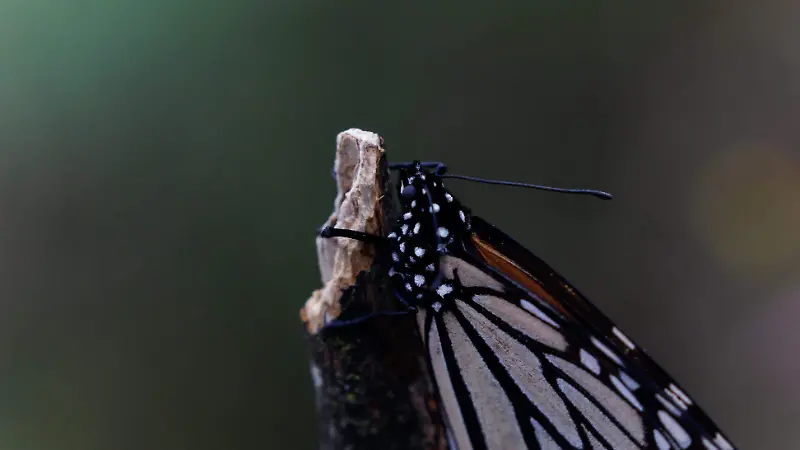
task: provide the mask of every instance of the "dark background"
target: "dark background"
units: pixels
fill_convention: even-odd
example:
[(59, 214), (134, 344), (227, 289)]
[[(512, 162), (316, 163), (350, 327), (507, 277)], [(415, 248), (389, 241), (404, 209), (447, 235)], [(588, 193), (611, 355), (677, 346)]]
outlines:
[(0, 447), (13, 450), (176, 449), (305, 449), (315, 447), (313, 396), (298, 311), (318, 281), (313, 234), (330, 212), (335, 188), (330, 176), (336, 133), (354, 126), (385, 136), (391, 160), (447, 160), (454, 173), (607, 190), (617, 195), (613, 203), (453, 181), (449, 184), (476, 213), (493, 222), (559, 269), (668, 369), (742, 449), (798, 449), (800, 308), (800, 51), (799, 7), (792, 1), (642, 2), (461, 2), (187, 1), (73, 1), (9, 0), (0, 5)]

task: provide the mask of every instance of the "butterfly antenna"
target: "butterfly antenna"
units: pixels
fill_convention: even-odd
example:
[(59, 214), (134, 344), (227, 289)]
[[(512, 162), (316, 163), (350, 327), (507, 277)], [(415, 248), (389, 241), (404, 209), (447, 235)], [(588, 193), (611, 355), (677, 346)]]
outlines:
[(554, 192), (571, 194), (588, 195), (596, 197), (605, 200), (609, 200), (613, 198), (611, 194), (603, 191), (588, 189), (580, 189), (560, 188), (548, 186), (509, 181), (485, 179), (476, 177), (449, 174), (439, 176), (442, 178), (458, 179), (487, 184), (491, 184), (527, 188)]

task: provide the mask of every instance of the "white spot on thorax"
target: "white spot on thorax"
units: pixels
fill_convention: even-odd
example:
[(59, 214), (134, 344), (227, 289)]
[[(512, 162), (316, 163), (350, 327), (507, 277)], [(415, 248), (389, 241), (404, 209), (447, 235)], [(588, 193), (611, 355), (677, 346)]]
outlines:
[(322, 372), (316, 364), (312, 364), (311, 367), (311, 374), (314, 386), (319, 389), (322, 386), (323, 382)]
[(425, 282), (425, 277), (422, 275), (417, 274), (417, 275), (414, 276), (414, 283), (417, 285), (415, 286), (421, 287)]
[(445, 193), (445, 197), (448, 203), (453, 201), (453, 197), (449, 193)]
[(441, 284), (436, 290), (437, 294), (442, 297), (446, 297), (445, 296), (453, 291), (453, 287), (448, 284)]

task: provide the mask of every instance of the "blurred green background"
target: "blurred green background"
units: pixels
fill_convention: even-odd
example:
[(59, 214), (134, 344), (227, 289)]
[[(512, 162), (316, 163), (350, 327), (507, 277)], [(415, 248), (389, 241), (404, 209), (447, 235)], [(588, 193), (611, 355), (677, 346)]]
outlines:
[(791, 449), (799, 448), (800, 238), (800, 51), (799, 5), (789, 1), (621, 2), (488, 2), (248, 1), (80, 1), (4, 0), (0, 5), (0, 448), (13, 450), (176, 449), (310, 449), (316, 445), (313, 398), (298, 310), (319, 281), (313, 235), (331, 210), (335, 187), (330, 175), (336, 133), (354, 126), (383, 134), (392, 160), (444, 160), (459, 174), (611, 190), (617, 199), (606, 202), (452, 181), (450, 185), (474, 211), (514, 236), (561, 271), (661, 362), (742, 448)]

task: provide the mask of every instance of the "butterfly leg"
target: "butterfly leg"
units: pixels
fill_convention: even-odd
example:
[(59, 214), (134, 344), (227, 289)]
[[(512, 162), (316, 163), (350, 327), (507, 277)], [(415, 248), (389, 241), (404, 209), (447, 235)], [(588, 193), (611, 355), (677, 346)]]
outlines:
[(352, 230), (326, 226), (319, 230), (319, 236), (324, 238), (343, 237), (374, 244), (384, 244), (387, 238), (380, 236)]
[(344, 320), (338, 320), (336, 319), (326, 322), (323, 328), (333, 328), (354, 325), (379, 316), (399, 316), (411, 314), (416, 312), (416, 308), (403, 311), (381, 311), (375, 312), (356, 318)]

